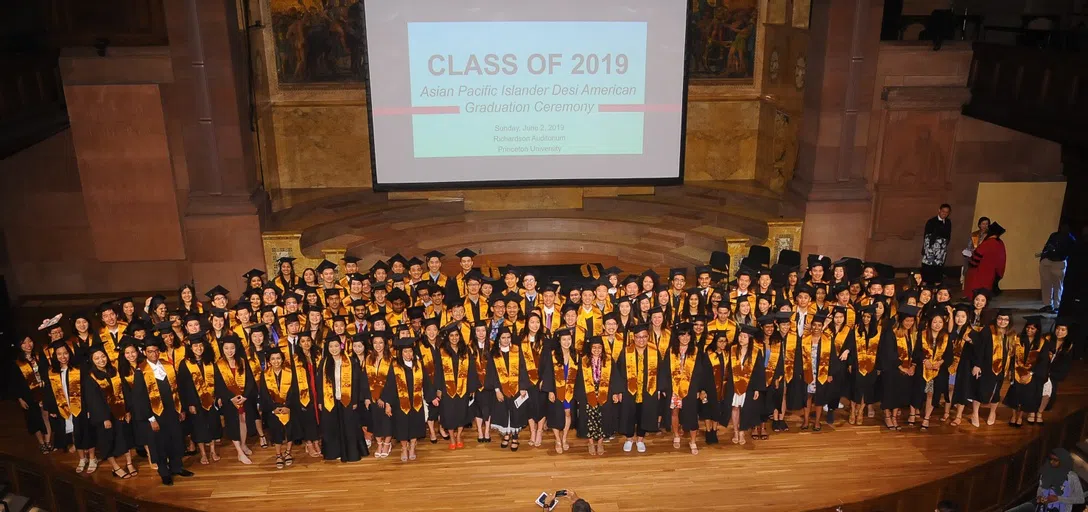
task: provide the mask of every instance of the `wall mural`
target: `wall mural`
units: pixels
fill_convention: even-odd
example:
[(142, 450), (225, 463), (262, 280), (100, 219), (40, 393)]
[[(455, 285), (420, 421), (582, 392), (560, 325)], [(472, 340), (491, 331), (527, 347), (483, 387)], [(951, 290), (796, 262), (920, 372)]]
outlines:
[(366, 76), (363, 6), (361, 0), (270, 0), (278, 77), (281, 84), (335, 83), (363, 83)]
[(758, 21), (758, 2), (754, 0), (691, 0), (691, 9), (689, 35), (692, 39), (690, 44), (689, 73), (690, 78), (715, 79), (732, 79), (751, 80), (754, 75), (754, 61), (756, 40), (755, 32)]

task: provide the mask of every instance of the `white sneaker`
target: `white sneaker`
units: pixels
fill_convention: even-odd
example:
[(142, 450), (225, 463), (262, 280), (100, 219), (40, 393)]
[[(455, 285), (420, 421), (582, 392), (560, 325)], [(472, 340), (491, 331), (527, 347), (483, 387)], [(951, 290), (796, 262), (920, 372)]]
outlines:
[[(623, 449), (624, 452), (629, 452), (632, 450), (633, 442), (630, 440), (628, 440), (624, 442)], [(641, 442), (640, 445), (642, 444)]]
[(640, 453), (644, 453), (646, 450), (646, 446), (643, 442), (639, 441), (641, 442), (637, 442), (637, 451)]

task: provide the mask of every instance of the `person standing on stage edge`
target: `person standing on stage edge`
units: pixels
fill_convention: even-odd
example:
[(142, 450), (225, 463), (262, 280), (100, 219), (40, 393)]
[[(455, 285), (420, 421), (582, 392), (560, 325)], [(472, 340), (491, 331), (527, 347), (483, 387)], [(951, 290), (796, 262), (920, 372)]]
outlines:
[(947, 251), (952, 229), (949, 217), (951, 209), (950, 204), (942, 204), (939, 208), (937, 215), (926, 222), (923, 241), (921, 270), (924, 283), (930, 286), (937, 286), (943, 279), (943, 269), (947, 255)]
[(1056, 312), (1060, 306), (1063, 290), (1063, 282), (1065, 278), (1067, 261), (1072, 252), (1076, 240), (1071, 233), (1068, 224), (1061, 223), (1058, 230), (1050, 235), (1041, 252), (1035, 255), (1040, 259), (1039, 268), (1043, 307), (1039, 312)]

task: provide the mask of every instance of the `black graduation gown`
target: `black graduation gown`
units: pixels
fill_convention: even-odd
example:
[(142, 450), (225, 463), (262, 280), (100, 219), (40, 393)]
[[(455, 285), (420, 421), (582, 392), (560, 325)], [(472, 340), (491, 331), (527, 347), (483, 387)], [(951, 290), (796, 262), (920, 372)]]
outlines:
[(998, 403), (1001, 399), (1001, 388), (1004, 382), (1009, 362), (1010, 336), (1006, 336), (1003, 342), (1003, 359), (1000, 367), (1001, 371), (996, 374), (993, 370), (993, 338), (991, 328), (988, 327), (973, 335), (975, 363), (981, 370), (980, 377), (978, 378), (977, 399), (984, 404)]
[[(666, 361), (660, 361), (660, 356), (647, 347), (644, 353), (640, 355), (636, 347), (632, 360), (628, 361), (626, 350), (621, 351), (621, 355), (614, 365), (613, 372), (620, 374), (622, 384), (618, 389), (622, 390), (622, 397), (620, 405), (620, 415), (617, 431), (628, 437), (634, 437), (639, 431), (652, 432), (658, 431), (659, 404), (664, 396), (671, 390), (671, 379), (669, 367)], [(643, 366), (643, 386), (635, 392), (641, 396), (641, 404), (636, 404), (635, 395), (628, 390), (626, 369), (628, 364), (637, 365), (633, 357), (641, 358), (647, 356), (659, 358), (657, 369), (657, 389), (655, 393), (648, 393), (650, 364), (646, 362)]]
[[(813, 404), (820, 407), (827, 406), (836, 409), (841, 397), (840, 391), (841, 387), (840, 380), (844, 374), (845, 363), (840, 360), (840, 347), (836, 346), (834, 336), (821, 336), (816, 344), (818, 353), (823, 350), (822, 344), (826, 342), (832, 344), (828, 358), (828, 379), (823, 383), (819, 382), (818, 378), (814, 377), (815, 391), (813, 398)], [(817, 361), (812, 362), (813, 369), (818, 371), (816, 367)], [(811, 358), (811, 352), (805, 355)]]
[[(371, 403), (368, 409), (369, 416), (367, 426), (368, 430), (373, 436), (381, 438), (388, 437), (393, 435), (392, 419), (385, 412), (383, 395), (388, 379), (388, 373), (391, 373), (390, 365), (393, 362), (389, 359), (383, 359), (380, 363), (382, 372), (389, 372), (383, 375), (376, 371), (373, 373), (367, 372), (368, 387), (365, 391), (367, 397), (371, 399)], [(376, 379), (381, 379), (382, 388), (377, 398), (374, 397), (369, 387), (369, 383)], [(380, 398), (383, 404), (378, 404)]]
[(921, 366), (917, 366), (919, 358), (918, 332), (907, 333), (905, 337), (909, 360), (915, 363), (915, 376), (911, 376), (900, 370), (901, 361), (899, 356), (896, 335), (893, 329), (889, 329), (887, 339), (881, 343), (881, 350), (885, 355), (883, 363), (883, 390), (881, 408), (886, 409), (899, 409), (911, 405), (914, 391), (916, 377), (922, 372)]
[(570, 410), (572, 414), (572, 426), (575, 425), (573, 416), (577, 413), (578, 407), (575, 397), (574, 389), (572, 387), (566, 401), (569, 407), (563, 403), (557, 393), (555, 402), (549, 400), (549, 394), (555, 392), (557, 388), (556, 376), (554, 371), (557, 365), (560, 369), (560, 377), (569, 377), (572, 371), (578, 377), (581, 359), (572, 347), (571, 362), (565, 376), (562, 369), (563, 362), (554, 360), (557, 356), (554, 350), (545, 352), (540, 370), (541, 390), (548, 425), (552, 428), (561, 430), (565, 422), (565, 411)]
[[(222, 429), (220, 408), (214, 404), (206, 410), (201, 402), (191, 373), (187, 364), (182, 363), (177, 372), (179, 393), (191, 430), (190, 434), (193, 442), (198, 443), (208, 443), (222, 438)], [(196, 408), (196, 414), (192, 414), (190, 407)]]
[[(911, 406), (920, 411), (924, 414), (926, 395), (925, 389), (926, 385), (923, 363), (925, 359), (925, 352), (923, 344), (926, 336), (925, 332), (920, 332), (917, 337), (918, 349), (916, 353), (916, 371), (913, 382), (911, 401)], [(952, 340), (949, 338), (940, 360), (940, 367), (937, 374), (933, 379), (933, 394), (931, 402), (934, 407), (939, 406), (943, 390), (945, 395), (948, 387), (948, 370), (953, 358)]]
[[(16, 399), (22, 399), (28, 406), (24, 411), (25, 421), (28, 433), (33, 434), (40, 432), (44, 435), (46, 431), (46, 426), (42, 416), (42, 405), (45, 395), (50, 393), (48, 389), (49, 384), (46, 373), (48, 363), (44, 357), (38, 356), (38, 376), (42, 383), (32, 390), (31, 381), (37, 384), (33, 374), (29, 376), (31, 382), (25, 378), (17, 363), (12, 363), (9, 373), (11, 380), (10, 388)], [(19, 358), (25, 357), (21, 351)]]
[[(232, 441), (240, 440), (240, 410), (230, 401), (235, 395), (226, 385), (224, 378), (234, 378), (230, 376), (225, 376), (221, 374), (218, 363), (216, 364), (215, 373), (215, 394), (223, 420), (225, 435)], [(245, 412), (247, 433), (255, 433), (256, 420), (258, 412), (257, 405), (258, 396), (256, 383), (248, 362), (239, 363), (238, 369), (245, 372), (245, 385), (241, 395), (246, 398), (241, 410)]]
[(700, 350), (701, 356), (705, 358), (707, 383), (704, 387), (707, 394), (707, 403), (698, 403), (699, 419), (718, 421), (722, 418), (719, 403), (726, 394), (726, 380), (728, 380), (728, 352), (720, 353)]
[[(295, 441), (318, 441), (321, 437), (319, 422), (319, 402), (316, 387), (320, 386), (321, 382), (318, 378), (316, 366), (306, 363), (301, 363), (294, 366), (296, 379), (293, 387), (299, 394), (296, 411), (292, 411), (292, 422), (297, 422), (298, 429), (294, 432), (299, 436)], [(303, 405), (301, 400), (302, 396), (299, 386), (300, 379), (306, 379), (308, 387), (305, 392), (309, 400), (308, 405)]]
[[(836, 371), (834, 375), (834, 395), (830, 402), (837, 407), (843, 397), (849, 398), (852, 394), (853, 384), (853, 372), (850, 371), (852, 358), (856, 353), (856, 343), (855, 330), (849, 329), (844, 339), (840, 342), (837, 337), (833, 338), (834, 343), (833, 356), (836, 360)], [(844, 353), (846, 353), (846, 361), (841, 360)]]
[[(764, 370), (764, 353), (760, 350), (750, 350), (750, 356), (755, 358), (752, 374), (745, 392), (745, 401), (740, 411), (740, 429), (745, 430), (753, 428), (761, 423), (763, 408), (762, 402), (766, 399), (765, 395), (766, 385)], [(731, 419), (733, 397), (736, 393), (736, 382), (731, 359), (728, 366), (728, 376), (726, 381), (725, 399), (721, 401), (722, 415), (719, 421), (726, 425)], [(758, 391), (759, 398), (754, 397)], [(753, 343), (752, 348), (757, 347)]]
[[(58, 448), (63, 448), (73, 444), (76, 449), (86, 450), (95, 447), (95, 440), (94, 431), (87, 413), (86, 407), (82, 405), (82, 395), (85, 395), (85, 391), (81, 391), (81, 406), (80, 415), (73, 415), (73, 433), (66, 433), (66, 422), (59, 412), (58, 400), (53, 392), (49, 375), (52, 370), (48, 370), (45, 376), (44, 385), (48, 387), (43, 395), (43, 404), (47, 412), (51, 415), (50, 420), (53, 433), (53, 444)], [(78, 383), (70, 370), (66, 375), (69, 380), (69, 394), (74, 386), (82, 386), (85, 372), (81, 370)]]
[[(808, 385), (806, 381), (804, 360), (811, 360), (811, 352), (803, 342), (803, 337), (798, 333), (796, 347), (790, 349), (787, 338), (783, 348), (784, 358), (787, 351), (792, 350), (793, 359), (792, 378), (787, 382), (783, 382), (786, 389), (786, 408), (791, 411), (803, 409), (807, 405)], [(808, 379), (813, 378), (809, 375)]]
[[(976, 364), (975, 359), (975, 344), (973, 340), (979, 334), (967, 328), (966, 338), (960, 352), (959, 361), (954, 370), (955, 379), (953, 391), (950, 398), (945, 391), (945, 398), (955, 405), (965, 405), (977, 399), (978, 393), (978, 381), (972, 374), (973, 368)], [(963, 338), (965, 334), (953, 332), (950, 336), (950, 342), (958, 337)], [(954, 343), (951, 349), (955, 350)], [(953, 361), (955, 356), (953, 351)], [(949, 370), (953, 370), (950, 365)]]
[[(769, 360), (771, 355), (765, 344), (763, 348), (763, 358), (764, 368), (763, 379), (764, 387), (760, 394), (765, 396), (761, 396), (760, 402), (762, 406), (761, 419), (765, 421), (773, 416), (774, 411), (781, 408), (785, 384), (784, 382), (785, 350), (780, 350), (776, 360)], [(766, 376), (769, 372), (772, 376), (770, 384), (768, 384)], [(775, 343), (783, 344), (779, 338)]]
[[(442, 394), (438, 408), (441, 425), (447, 430), (455, 430), (470, 423), (472, 419), (468, 403), (475, 391), (474, 385), (475, 361), (464, 349), (454, 355), (444, 350), (439, 350), (440, 359), (436, 361), (434, 390), (441, 390)], [(457, 390), (458, 366), (463, 358), (468, 358), (468, 375), (466, 376), (465, 393), (460, 396), (451, 396), (448, 391), (449, 386)], [(454, 381), (447, 387), (447, 381), (441, 360), (449, 360), (452, 368)]]
[[(523, 403), (522, 407), (518, 407), (513, 403), (520, 396), (520, 392), (516, 392), (511, 396), (506, 396), (504, 391), (504, 399), (499, 401), (495, 392), (496, 388), (501, 391), (501, 384), (495, 364), (502, 364), (509, 367), (509, 352), (500, 352), (498, 356), (490, 358), (485, 388), (481, 394), (490, 394), (492, 399), (491, 408), (491, 415), (492, 425), (509, 429), (518, 429), (523, 428), (527, 425), (528, 415), (526, 408), (527, 403)], [(529, 390), (532, 385), (528, 377), (523, 354), (519, 354), (518, 374), (518, 391)]]
[[(602, 386), (606, 386), (608, 390), (605, 402), (597, 406), (601, 415), (601, 432), (605, 438), (615, 434), (616, 426), (618, 404), (614, 404), (613, 397), (621, 387), (625, 385), (623, 376), (619, 373), (620, 367), (613, 361), (610, 370), (610, 374), (606, 382), (591, 381), (594, 385), (588, 392), (595, 392)], [(578, 412), (575, 416), (577, 437), (588, 438), (588, 429), (589, 409), (584, 373), (593, 371), (589, 356), (582, 359), (582, 363), (579, 368), (579, 373), (574, 392), (574, 401), (577, 405)], [(602, 360), (608, 360), (607, 354), (602, 354)]]
[[(408, 441), (424, 437), (426, 433), (424, 406), (417, 410), (410, 405), (406, 414), (402, 409), (399, 394), (395, 366), (389, 370), (386, 383), (382, 393), (383, 399), (392, 410), (392, 436), (399, 441)], [(400, 357), (395, 357), (394, 365), (400, 365), (404, 370), (406, 390), (410, 397), (415, 385), (413, 368), (407, 368)], [(424, 403), (432, 402), (430, 407), (434, 407), (433, 400), (436, 395), (424, 368), (420, 375), (423, 380), (422, 390)], [(421, 359), (416, 359), (413, 364), (422, 367)], [(441, 370), (437, 367), (436, 374)]]
[[(264, 421), (266, 428), (265, 432), (271, 444), (279, 444), (301, 438), (300, 425), (300, 416), (304, 416), (299, 409), (298, 383), (292, 383), (288, 390), (287, 396), (275, 401), (262, 375), (262, 383), (259, 387), (260, 399)], [(289, 408), (290, 412), (286, 425), (273, 411), (281, 407)], [(276, 384), (280, 385), (280, 379), (286, 378), (286, 373), (282, 372), (275, 379)], [(298, 378), (297, 372), (292, 372), (293, 377)], [(270, 368), (267, 372), (273, 372)]]
[[(698, 429), (700, 400), (698, 395), (712, 385), (713, 377), (709, 362), (701, 353), (697, 351), (695, 345), (691, 344), (688, 349), (690, 353), (686, 356), (695, 358), (687, 394), (682, 399), (680, 404), (679, 419), (680, 427), (689, 432)], [(672, 380), (671, 362), (674, 357), (679, 357), (669, 349), (660, 364), (665, 366), (669, 381), (667, 389), (669, 394), (662, 400), (671, 416), (672, 393), (677, 391)], [(670, 420), (666, 419), (665, 422), (671, 424)]]
[[(554, 351), (554, 342), (551, 338), (545, 337), (540, 341), (540, 354), (535, 356), (537, 370), (536, 383), (530, 374), (530, 386), (528, 390), (528, 399), (522, 406), (528, 419), (539, 421), (548, 417), (551, 409), (547, 393), (544, 389), (544, 376), (550, 371), (551, 355)], [(521, 344), (522, 354), (526, 353), (524, 349), (529, 348), (530, 344), (526, 342)], [(574, 347), (572, 346), (572, 355), (581, 356), (574, 353)]]
[[(870, 337), (855, 329), (852, 338), (853, 345), (848, 361), (851, 368), (849, 384), (850, 388), (849, 397), (851, 401), (869, 404), (875, 403), (879, 398), (876, 391), (876, 383), (880, 369), (880, 344), (886, 339), (882, 330), (880, 337), (874, 335)], [(874, 343), (877, 348), (877, 359), (874, 363), (872, 368), (863, 376), (859, 370), (858, 352), (863, 349), (867, 351)]]
[(1065, 379), (1068, 375), (1074, 355), (1073, 344), (1068, 337), (1058, 349), (1051, 348), (1051, 353), (1053, 358), (1050, 363), (1049, 372), (1049, 380), (1052, 386), (1050, 398), (1046, 409), (1050, 410), (1057, 399), (1059, 386)]
[[(350, 365), (352, 378), (350, 402), (345, 406), (341, 400), (334, 400), (331, 411), (324, 406), (325, 362), (319, 368), (316, 388), (321, 420), (320, 424), (322, 433), (322, 449), (325, 460), (339, 460), (343, 462), (354, 462), (369, 454), (358, 421), (358, 417), (354, 412), (356, 407), (362, 407), (362, 400), (369, 395), (369, 387), (365, 372), (361, 372), (348, 356), (342, 355), (343, 364)], [(330, 382), (335, 386), (335, 376), (329, 375)]]
[[(1024, 385), (1018, 382), (1014, 371), (1009, 390), (1006, 394), (1004, 402), (1008, 407), (1028, 412), (1037, 412), (1041, 405), (1043, 387), (1048, 377), (1050, 362), (1050, 354), (1052, 347), (1050, 340), (1041, 336), (1033, 342), (1029, 342), (1025, 335), (1020, 335), (1019, 343), (1024, 344), (1024, 359), (1028, 358), (1029, 349), (1036, 347), (1039, 351), (1032, 367), (1030, 381)], [(1011, 354), (1007, 364), (1012, 368), (1017, 361), (1017, 355)]]
[(474, 343), (469, 352), (473, 360), (473, 371), (470, 375), (470, 389), (474, 390), (473, 394), (469, 401), (470, 412), (474, 418), (480, 418), (486, 421), (490, 420), (492, 412), (492, 405), (495, 401), (494, 389), (486, 387), (488, 383), (491, 364), (491, 358), (487, 347), (483, 350), (479, 350), (478, 346)]
[(150, 423), (149, 418), (154, 417), (160, 429), (156, 432), (150, 429), (150, 441), (151, 457), (158, 467), (158, 472), (161, 477), (167, 477), (180, 472), (183, 468), (182, 460), (185, 449), (185, 440), (180, 417), (176, 410), (169, 379), (155, 380), (162, 403), (162, 414), (155, 414), (151, 406), (147, 388), (142, 371), (137, 371), (133, 383), (131, 410), (134, 422)]
[(125, 394), (126, 407), (133, 413), (133, 417), (129, 424), (130, 428), (132, 429), (134, 446), (139, 447), (146, 446), (150, 446), (152, 433), (148, 421), (137, 421), (137, 417), (133, 411), (134, 397), (133, 391), (135, 379), (143, 377), (140, 368), (135, 368), (130, 378), (122, 376), (122, 389)]
[[(106, 397), (89, 371), (83, 373), (83, 392), (82, 405), (94, 430), (96, 457), (101, 460), (124, 455), (133, 446), (132, 431), (124, 420), (124, 414), (117, 416), (110, 408), (107, 402)], [(107, 374), (99, 374), (99, 378), (108, 379)], [(110, 428), (105, 427), (106, 420), (111, 422)], [(111, 385), (107, 380), (107, 385)]]
[[(433, 383), (437, 381), (438, 375), (441, 371), (440, 359), (440, 347), (436, 346), (432, 346), (425, 340), (418, 345), (420, 351), (426, 351), (430, 356), (433, 366), (430, 370), (424, 365), (425, 379), (429, 382)], [(434, 406), (430, 401), (426, 401), (423, 408), (425, 419), (427, 421), (439, 421), (440, 413), (439, 408)], [(421, 364), (423, 364), (423, 357), (422, 352), (419, 358)]]

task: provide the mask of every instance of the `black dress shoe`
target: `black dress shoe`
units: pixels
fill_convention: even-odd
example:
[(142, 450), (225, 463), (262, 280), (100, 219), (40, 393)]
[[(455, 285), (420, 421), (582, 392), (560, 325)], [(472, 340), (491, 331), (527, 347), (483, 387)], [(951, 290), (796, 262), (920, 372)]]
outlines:
[(167, 486), (171, 486), (173, 485), (173, 481), (172, 477), (168, 476), (164, 476), (162, 477), (161, 478), (162, 484)]
[(194, 473), (188, 470), (183, 469), (179, 472), (174, 474), (182, 477), (190, 477), (194, 476)]

